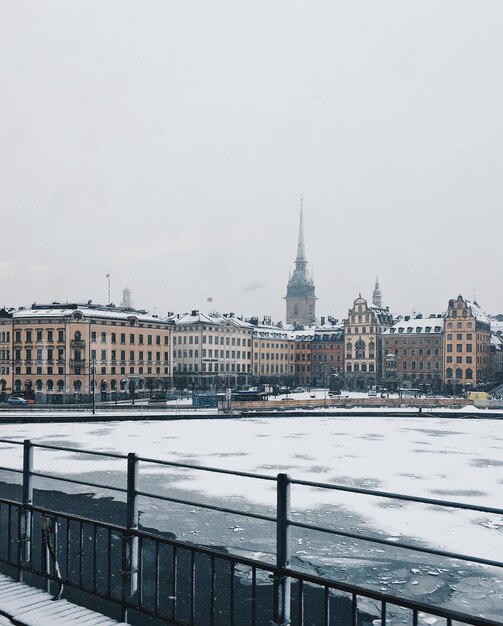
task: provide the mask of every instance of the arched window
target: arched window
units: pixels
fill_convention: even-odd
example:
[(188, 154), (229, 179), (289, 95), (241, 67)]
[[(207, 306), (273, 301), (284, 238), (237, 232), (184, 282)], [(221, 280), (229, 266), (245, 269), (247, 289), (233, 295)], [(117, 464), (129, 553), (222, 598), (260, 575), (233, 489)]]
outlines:
[(365, 343), (363, 340), (359, 339), (355, 344), (356, 354), (356, 358), (359, 359), (364, 359), (365, 357)]
[(463, 373), (461, 368), (457, 368), (456, 371), (456, 379), (462, 379), (462, 377)]
[(120, 382), (120, 387), (121, 391), (125, 391), (126, 389), (127, 381), (124, 379), (123, 378)]
[(14, 391), (16, 392), (20, 392), (21, 390), (22, 384), (20, 380), (16, 380), (14, 383)]
[(77, 341), (81, 341), (81, 333), (80, 331), (76, 331), (74, 335), (74, 340)]
[(43, 388), (43, 384), (42, 380), (38, 379), (35, 384), (36, 391), (38, 392), (42, 392)]
[(75, 380), (73, 384), (74, 391), (76, 392), (80, 392), (82, 387), (82, 382), (79, 380)]
[(452, 378), (453, 376), (453, 372), (452, 368), (447, 368), (446, 371), (446, 378)]
[(473, 373), (472, 369), (468, 368), (466, 371), (466, 379), (473, 379)]
[(111, 389), (112, 391), (116, 391), (117, 389), (117, 382), (116, 380), (112, 380), (111, 383)]
[(49, 391), (53, 391), (54, 387), (54, 382), (52, 380), (48, 380), (47, 383), (47, 390)]
[(2, 379), (1, 381), (0, 379), (0, 391), (5, 392), (6, 390), (6, 381)]
[(106, 391), (107, 385), (107, 380), (103, 379), (100, 384), (101, 391)]
[(30, 380), (26, 380), (24, 384), (25, 384), (25, 391), (27, 392), (31, 392), (32, 388), (32, 381)]
[(61, 380), (61, 379), (57, 381), (57, 389), (59, 392), (63, 392), (65, 387), (64, 380)]

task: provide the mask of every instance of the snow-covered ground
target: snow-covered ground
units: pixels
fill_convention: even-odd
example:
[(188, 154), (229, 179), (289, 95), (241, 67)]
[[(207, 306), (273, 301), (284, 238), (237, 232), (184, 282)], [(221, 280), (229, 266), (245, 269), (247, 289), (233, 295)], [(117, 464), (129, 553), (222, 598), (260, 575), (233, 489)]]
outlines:
[[(41, 443), (124, 454), (133, 452), (145, 457), (195, 465), (258, 473), (273, 476), (285, 470), (292, 478), (354, 486), (497, 507), (501, 507), (503, 487), (503, 426), (500, 420), (417, 417), (362, 417), (349, 413), (302, 417), (287, 415), (273, 417), (164, 421), (0, 425), (0, 438)], [(292, 528), (291, 548), (294, 565), (333, 573), (343, 579), (398, 595), (403, 594), (462, 610), (468, 609), (497, 619), (503, 611), (503, 576), (498, 569), (400, 552), (387, 547)], [(393, 542), (403, 540), (503, 562), (503, 516), (447, 509), (380, 498), (292, 486), (292, 519), (379, 537)], [(183, 540), (227, 546), (236, 553), (272, 559), (275, 548), (274, 525), (206, 511), (194, 506), (167, 504), (142, 497), (140, 504), (142, 525), (176, 533)], [(256, 510), (275, 516), (275, 482), (216, 474), (196, 469), (171, 468), (140, 463), (140, 489), (193, 501), (203, 501), (243, 510)], [(93, 482), (125, 486), (126, 460), (36, 449), (34, 471), (76, 477)], [(0, 466), (22, 468), (22, 446), (0, 443)], [(34, 487), (80, 493), (98, 490), (37, 478)], [(0, 481), (17, 479), (0, 471)]]
[[(503, 487), (503, 429), (500, 421), (487, 420), (424, 418), (384, 418), (340, 416), (286, 417), (162, 422), (113, 422), (105, 424), (56, 424), (4, 425), (0, 426), (0, 437), (21, 440), (28, 438), (35, 442), (122, 453), (133, 451), (145, 457), (273, 475), (285, 470), (293, 478), (373, 488), (414, 495), (501, 507)], [(495, 515), (435, 508), (430, 506), (392, 502), (372, 497), (294, 486), (292, 492), (292, 508), (299, 511), (336, 504), (362, 517), (391, 537), (410, 536), (437, 547), (503, 560), (503, 519)], [(274, 483), (214, 474), (196, 470), (170, 470), (148, 465), (142, 467), (142, 475), (157, 475), (156, 490), (173, 487), (173, 479), (177, 488), (227, 500), (239, 497), (255, 505), (275, 506)], [(36, 451), (36, 470), (69, 475), (123, 471), (124, 461), (62, 453)], [(2, 466), (20, 467), (21, 449), (1, 444)]]

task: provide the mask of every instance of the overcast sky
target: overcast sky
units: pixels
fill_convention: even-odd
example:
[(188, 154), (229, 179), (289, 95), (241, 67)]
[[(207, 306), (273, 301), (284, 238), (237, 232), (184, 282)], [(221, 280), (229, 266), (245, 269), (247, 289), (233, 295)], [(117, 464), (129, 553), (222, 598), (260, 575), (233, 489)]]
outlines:
[(112, 275), (112, 301), (119, 303), (123, 287), (130, 286), (135, 306), (162, 313), (208, 307), (206, 299), (211, 296), (216, 310), (284, 319), (286, 284), (296, 253), (300, 194), (304, 195), (306, 252), (318, 295), (317, 315), (343, 316), (359, 292), (370, 300), (375, 276), (379, 275), (384, 301), (394, 313), (445, 310), (449, 297), (474, 295), (488, 312), (503, 311), (502, 269), (503, 197), (503, 3), (499, 0), (325, 0), (314, 1), (110, 0), (38, 1), (0, 0), (0, 204), (1, 208), (0, 305), (17, 306), (34, 302), (78, 300), (107, 301), (107, 273)]

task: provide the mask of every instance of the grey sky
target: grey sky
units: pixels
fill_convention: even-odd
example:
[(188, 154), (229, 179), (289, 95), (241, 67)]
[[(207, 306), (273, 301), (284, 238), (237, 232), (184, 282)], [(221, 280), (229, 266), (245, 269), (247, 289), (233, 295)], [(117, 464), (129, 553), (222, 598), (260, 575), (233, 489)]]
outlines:
[(445, 308), (448, 297), (476, 292), (480, 304), (491, 312), (502, 311), (501, 269), (503, 130), (503, 5), (499, 0), (271, 1), (146, 0), (0, 1), (0, 194), (2, 243), (0, 250), (0, 304), (16, 306), (34, 301), (88, 299), (107, 301), (106, 273), (112, 275), (112, 300), (118, 303), (123, 286), (130, 285), (135, 305), (160, 312), (207, 308), (206, 297), (212, 296), (216, 310), (283, 317), (288, 270), (295, 257), (300, 193), (304, 193), (306, 249), (319, 297), (317, 313), (343, 316), (359, 291), (368, 298), (378, 273), (385, 303), (396, 313), (414, 309), (427, 313)]

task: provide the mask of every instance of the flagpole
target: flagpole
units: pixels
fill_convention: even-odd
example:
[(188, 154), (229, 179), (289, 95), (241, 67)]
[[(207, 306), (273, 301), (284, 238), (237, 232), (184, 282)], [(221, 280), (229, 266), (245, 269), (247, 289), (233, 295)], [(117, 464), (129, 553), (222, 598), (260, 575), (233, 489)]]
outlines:
[(107, 274), (106, 278), (108, 279), (108, 303), (110, 306), (111, 302), (111, 296), (110, 279), (110, 274)]

